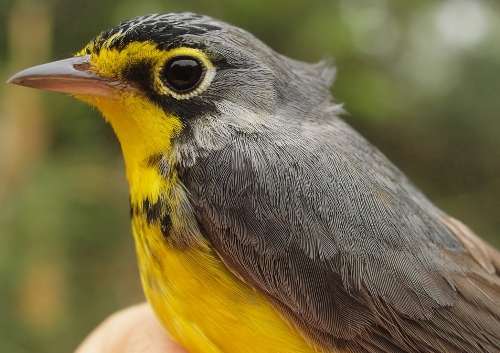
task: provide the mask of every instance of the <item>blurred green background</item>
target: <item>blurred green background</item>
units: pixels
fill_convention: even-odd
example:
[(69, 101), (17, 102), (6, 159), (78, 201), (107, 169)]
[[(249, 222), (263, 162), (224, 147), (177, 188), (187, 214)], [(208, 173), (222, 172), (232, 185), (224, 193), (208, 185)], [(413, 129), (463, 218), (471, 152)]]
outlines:
[[(441, 208), (460, 219), (493, 244), (500, 245), (500, 2), (475, 0), (417, 1), (385, 0), (282, 0), (175, 0), (170, 1), (34, 0), (3, 0), (0, 4), (0, 81), (4, 82), (12, 73), (32, 65), (68, 57), (101, 31), (127, 18), (153, 12), (193, 11), (217, 17), (247, 29), (279, 52), (300, 60), (313, 62), (329, 56), (334, 58), (339, 72), (332, 92), (350, 113), (345, 119), (382, 150)], [(111, 312), (143, 300), (135, 258), (128, 213), (128, 192), (120, 150), (111, 130), (93, 109), (67, 96), (1, 84), (0, 89), (0, 352), (71, 352), (89, 331)]]

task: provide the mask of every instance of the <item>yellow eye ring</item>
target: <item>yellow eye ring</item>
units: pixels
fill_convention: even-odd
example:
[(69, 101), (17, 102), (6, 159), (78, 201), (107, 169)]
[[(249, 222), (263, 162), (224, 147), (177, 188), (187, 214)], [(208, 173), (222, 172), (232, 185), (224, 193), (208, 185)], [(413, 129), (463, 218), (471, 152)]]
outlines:
[(205, 54), (201, 50), (192, 48), (181, 47), (170, 51), (160, 59), (155, 72), (155, 88), (160, 94), (169, 95), (179, 100), (188, 99), (198, 95), (207, 89), (215, 75), (215, 69), (210, 61)]

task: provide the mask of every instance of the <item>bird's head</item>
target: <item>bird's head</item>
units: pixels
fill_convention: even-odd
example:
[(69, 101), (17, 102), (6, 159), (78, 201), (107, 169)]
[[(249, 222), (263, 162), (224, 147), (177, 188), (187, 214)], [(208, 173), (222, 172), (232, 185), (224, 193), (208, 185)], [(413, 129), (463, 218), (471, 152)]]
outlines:
[(231, 25), (203, 16), (190, 13), (144, 15), (125, 21), (95, 37), (86, 47), (71, 58), (27, 69), (13, 76), (10, 82), (31, 87), (73, 94), (78, 98), (98, 108), (113, 127), (120, 141), (126, 162), (129, 182), (134, 184), (140, 176), (145, 177), (144, 169), (156, 167), (163, 156), (171, 154), (176, 140), (186, 136), (200, 144), (202, 148), (227, 142), (230, 131), (257, 132), (299, 124), (301, 118), (307, 118), (308, 112), (330, 102), (329, 87), (333, 78), (333, 70), (323, 63), (312, 65), (301, 63), (279, 55), (249, 33)]

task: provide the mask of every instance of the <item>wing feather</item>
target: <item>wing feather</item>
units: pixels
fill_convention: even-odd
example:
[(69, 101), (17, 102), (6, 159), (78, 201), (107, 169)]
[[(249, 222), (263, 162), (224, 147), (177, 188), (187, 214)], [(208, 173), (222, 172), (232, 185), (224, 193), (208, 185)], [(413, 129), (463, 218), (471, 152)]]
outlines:
[(200, 151), (195, 163), (181, 168), (181, 179), (189, 191), (201, 228), (228, 267), (248, 284), (261, 293), (313, 343), (320, 346), (341, 348), (354, 352), (500, 352), (500, 281), (498, 275), (500, 256), (461, 223), (444, 214), (429, 201), (379, 152), (340, 119), (335, 119), (327, 124), (305, 123), (301, 128), (255, 134), (233, 130), (228, 144)]

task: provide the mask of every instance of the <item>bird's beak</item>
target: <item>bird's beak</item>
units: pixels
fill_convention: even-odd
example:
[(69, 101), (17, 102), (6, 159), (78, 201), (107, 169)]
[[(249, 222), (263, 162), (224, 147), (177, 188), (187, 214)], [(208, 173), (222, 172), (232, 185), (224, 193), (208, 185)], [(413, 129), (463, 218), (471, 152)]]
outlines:
[(82, 55), (29, 68), (12, 76), (7, 82), (19, 85), (51, 91), (82, 95), (107, 97), (111, 97), (115, 96), (117, 90), (133, 90), (131, 86), (128, 86), (121, 82), (112, 80), (98, 75), (91, 71), (91, 65), (89, 61), (90, 55)]

